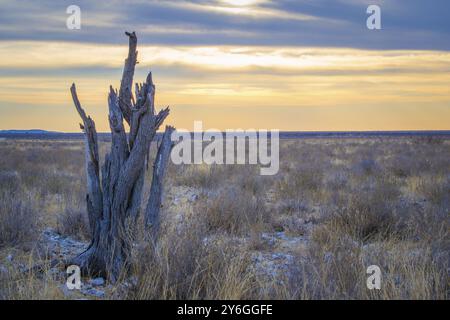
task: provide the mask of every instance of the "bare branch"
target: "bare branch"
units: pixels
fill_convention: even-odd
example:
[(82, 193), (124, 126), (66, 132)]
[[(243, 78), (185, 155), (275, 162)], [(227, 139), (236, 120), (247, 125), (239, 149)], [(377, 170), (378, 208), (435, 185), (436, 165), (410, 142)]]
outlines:
[(138, 52), (136, 51), (137, 45), (137, 38), (135, 32), (130, 33), (128, 32), (124, 32), (129, 38), (129, 50), (127, 59), (125, 61), (123, 73), (119, 93), (119, 106), (122, 112), (124, 118), (130, 125), (131, 117), (131, 110), (130, 106), (132, 105), (132, 91), (133, 79), (135, 70), (135, 66), (137, 62), (137, 56)]
[[(134, 182), (138, 177), (141, 171), (145, 166), (146, 157), (149, 151), (150, 145), (160, 125), (169, 114), (169, 109), (162, 110), (155, 116), (148, 108), (141, 118), (135, 143), (128, 159), (125, 163), (121, 171), (118, 183), (121, 185), (121, 190), (124, 194), (116, 197), (119, 199), (122, 197), (128, 197), (134, 184)], [(148, 98), (150, 101), (151, 94), (149, 92)]]
[(75, 107), (83, 121), (83, 125), (79, 124), (85, 134), (86, 160), (85, 158), (86, 167), (88, 190), (86, 197), (88, 213), (91, 231), (95, 230), (96, 225), (100, 219), (102, 214), (102, 192), (100, 184), (99, 167), (99, 160), (98, 147), (97, 134), (94, 121), (89, 117), (86, 114), (82, 107), (77, 95), (75, 84), (72, 84), (70, 89), (75, 106)]
[(160, 222), (160, 208), (162, 207), (163, 189), (163, 182), (169, 158), (173, 145), (171, 138), (174, 128), (170, 126), (166, 126), (156, 157), (153, 167), (153, 175), (150, 193), (145, 213), (145, 223), (147, 229), (151, 228), (152, 236), (155, 240), (158, 234)]

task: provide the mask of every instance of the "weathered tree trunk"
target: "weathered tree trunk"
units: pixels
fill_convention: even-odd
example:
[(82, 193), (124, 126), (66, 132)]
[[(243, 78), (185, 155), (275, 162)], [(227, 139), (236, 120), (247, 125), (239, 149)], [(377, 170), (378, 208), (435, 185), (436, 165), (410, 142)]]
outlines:
[[(127, 273), (130, 262), (134, 226), (140, 213), (143, 184), (150, 145), (157, 131), (169, 113), (169, 107), (155, 114), (154, 103), (155, 89), (150, 72), (145, 83), (135, 86), (135, 99), (131, 91), (135, 67), (137, 60), (137, 39), (134, 33), (126, 33), (129, 38), (129, 53), (126, 59), (119, 93), (111, 87), (108, 98), (109, 112), (109, 121), (112, 139), (110, 152), (106, 156), (100, 171), (97, 137), (94, 120), (87, 116), (79, 101), (75, 86), (70, 87), (75, 106), (83, 122), (80, 126), (85, 132), (87, 188), (87, 208), (92, 235), (92, 239), (88, 249), (67, 263), (80, 266), (83, 273), (108, 277), (112, 281), (116, 281), (122, 272)], [(159, 221), (159, 209), (161, 205), (162, 187), (164, 173), (172, 145), (170, 135), (174, 129), (167, 126), (154, 164), (153, 180), (145, 220)], [(126, 135), (123, 119), (130, 125), (130, 133)]]

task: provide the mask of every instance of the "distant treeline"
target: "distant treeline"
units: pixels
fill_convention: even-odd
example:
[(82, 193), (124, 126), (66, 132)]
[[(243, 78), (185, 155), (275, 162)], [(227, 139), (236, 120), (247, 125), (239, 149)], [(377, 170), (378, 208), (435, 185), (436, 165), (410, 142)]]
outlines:
[[(437, 136), (450, 138), (450, 131), (446, 130), (447, 131), (319, 131), (310, 131), (306, 132), (296, 131), (280, 131), (279, 135), (281, 139), (321, 138), (357, 138), (380, 137), (428, 137)], [(80, 140), (84, 138), (84, 133), (72, 133), (54, 132), (38, 130), (32, 130), (28, 131), (24, 130), (6, 130), (4, 131), (0, 131), (0, 138), (16, 139), (57, 140)], [(111, 133), (98, 133), (98, 139), (101, 141), (111, 141)], [(158, 139), (163, 133), (157, 133)]]

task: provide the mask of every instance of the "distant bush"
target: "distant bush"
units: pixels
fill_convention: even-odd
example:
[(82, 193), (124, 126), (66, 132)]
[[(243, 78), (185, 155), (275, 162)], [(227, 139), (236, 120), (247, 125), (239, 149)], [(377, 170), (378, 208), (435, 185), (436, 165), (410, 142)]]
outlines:
[(370, 182), (361, 185), (359, 190), (349, 195), (337, 204), (337, 208), (332, 211), (328, 219), (323, 226), (325, 236), (331, 232), (350, 236), (355, 240), (363, 242), (388, 239), (392, 237), (398, 237), (401, 233), (401, 219), (396, 213), (393, 205), (400, 193), (396, 186), (391, 184), (385, 180), (381, 182)]
[(445, 138), (441, 136), (438, 136), (428, 135), (426, 136), (421, 136), (412, 138), (412, 142), (415, 144), (421, 144), (436, 145), (440, 145), (444, 143), (445, 142)]
[(7, 192), (6, 190), (0, 190), (0, 247), (20, 245), (34, 239), (38, 233), (37, 230), (38, 215), (30, 200), (25, 197), (27, 196)]
[(0, 171), (0, 190), (8, 190), (11, 195), (15, 192), (20, 189), (20, 177), (17, 171)]
[(215, 165), (186, 165), (176, 166), (177, 174), (174, 178), (177, 185), (185, 185), (193, 187), (206, 188), (210, 188), (215, 187), (223, 182), (224, 177), (223, 173), (224, 169), (223, 166)]
[(375, 160), (371, 159), (364, 159), (360, 161), (354, 166), (353, 170), (356, 174), (363, 175), (370, 175), (374, 174), (379, 171), (379, 168)]
[(199, 213), (201, 214), (207, 226), (210, 231), (224, 231), (230, 234), (248, 235), (253, 228), (262, 229), (270, 222), (270, 212), (267, 211), (262, 200), (253, 196), (248, 192), (243, 192), (232, 188), (226, 189), (211, 197), (208, 201), (198, 208)]
[(423, 179), (425, 178), (420, 179), (418, 186), (418, 190), (421, 194), (425, 196), (425, 198), (435, 204), (447, 205), (447, 207), (450, 202), (450, 176), (442, 179)]
[(277, 181), (276, 186), (276, 192), (279, 199), (296, 199), (308, 197), (313, 198), (317, 198), (317, 193), (321, 190), (323, 178), (324, 175), (320, 168), (302, 168), (297, 169), (296, 171), (285, 175)]
[(411, 152), (404, 151), (403, 154), (397, 154), (393, 157), (386, 161), (386, 165), (387, 169), (393, 173), (397, 177), (403, 178), (417, 174), (422, 174), (430, 170), (431, 166), (430, 161), (426, 158), (418, 158)]

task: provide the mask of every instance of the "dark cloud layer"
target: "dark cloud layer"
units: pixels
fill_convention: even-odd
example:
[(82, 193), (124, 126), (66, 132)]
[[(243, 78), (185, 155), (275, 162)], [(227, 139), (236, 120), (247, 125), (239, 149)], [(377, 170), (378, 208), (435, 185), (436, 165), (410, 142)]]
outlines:
[[(48, 40), (97, 43), (123, 43), (123, 33), (125, 29), (139, 31), (141, 42), (150, 44), (177, 45), (239, 45), (344, 47), (378, 49), (421, 49), (450, 50), (450, 2), (446, 0), (425, 1), (421, 0), (370, 0), (289, 0), (263, 1), (252, 8), (258, 10), (254, 15), (232, 14), (215, 10), (211, 6), (232, 7), (219, 0), (214, 1), (77, 1), (73, 0), (53, 1), (48, 0), (40, 1), (27, 0), (15, 1), (0, 1), (0, 40)], [(366, 9), (369, 4), (379, 4), (382, 9), (382, 31), (369, 31), (366, 27)], [(82, 30), (66, 30), (65, 22), (67, 6), (72, 4), (80, 5), (82, 12)], [(306, 15), (316, 18), (311, 20), (300, 20), (301, 15)], [(258, 14), (262, 11), (269, 14)]]

